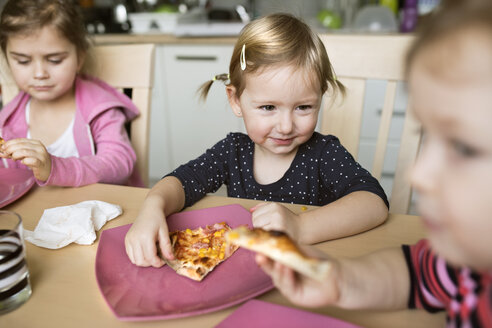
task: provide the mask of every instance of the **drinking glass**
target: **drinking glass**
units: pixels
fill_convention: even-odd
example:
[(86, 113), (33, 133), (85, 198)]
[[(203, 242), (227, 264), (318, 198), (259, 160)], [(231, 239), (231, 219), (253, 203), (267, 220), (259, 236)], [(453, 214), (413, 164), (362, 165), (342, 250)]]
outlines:
[(15, 212), (0, 210), (0, 315), (12, 311), (27, 301), (31, 294), (31, 288), (26, 260), (25, 246), (23, 238), (23, 229), (21, 217)]

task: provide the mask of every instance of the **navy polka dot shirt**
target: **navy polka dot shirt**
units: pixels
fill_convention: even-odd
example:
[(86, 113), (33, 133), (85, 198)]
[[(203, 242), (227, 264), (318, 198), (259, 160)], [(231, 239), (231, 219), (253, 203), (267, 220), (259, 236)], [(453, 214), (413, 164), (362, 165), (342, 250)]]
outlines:
[(388, 202), (384, 191), (376, 179), (366, 170), (361, 167), (341, 144), (335, 136), (329, 135), (325, 136), (315, 132), (309, 140), (300, 146), (296, 155), (289, 168), (281, 179), (271, 184), (263, 185), (256, 182), (253, 173), (253, 163), (254, 143), (248, 136), (242, 133), (231, 133), (199, 157), (179, 167), (168, 175), (177, 177), (183, 185), (186, 197), (185, 206), (191, 206), (207, 194), (217, 191), (223, 184), (227, 185), (227, 192), (229, 197), (322, 206), (330, 203), (354, 191), (368, 191), (379, 195), (388, 207)]

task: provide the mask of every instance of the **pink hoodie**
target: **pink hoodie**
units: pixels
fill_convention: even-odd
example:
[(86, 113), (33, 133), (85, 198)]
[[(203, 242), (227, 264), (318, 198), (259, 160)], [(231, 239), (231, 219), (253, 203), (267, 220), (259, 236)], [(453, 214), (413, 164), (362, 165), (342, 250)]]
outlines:
[[(39, 185), (80, 186), (95, 183), (125, 184), (136, 186), (143, 186), (142, 181), (135, 167), (136, 155), (131, 145), (124, 124), (137, 116), (140, 112), (128, 97), (99, 79), (88, 76), (78, 76), (75, 81), (76, 108), (73, 132), (79, 157), (60, 158), (52, 156), (52, 170), (47, 182), (37, 181)], [(21, 92), (0, 111), (0, 133), (5, 140), (27, 137), (28, 127), (25, 118), (25, 108), (30, 96), (26, 92)], [(18, 161), (4, 160), (0, 162), (0, 167), (21, 168), (28, 168)]]

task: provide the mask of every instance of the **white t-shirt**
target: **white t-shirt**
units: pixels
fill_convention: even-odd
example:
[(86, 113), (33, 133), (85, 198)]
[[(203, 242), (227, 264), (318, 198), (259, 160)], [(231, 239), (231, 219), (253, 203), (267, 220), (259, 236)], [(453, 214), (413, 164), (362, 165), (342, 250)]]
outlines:
[[(60, 158), (75, 157), (79, 157), (78, 151), (76, 147), (73, 131), (75, 116), (75, 114), (69, 125), (62, 135), (53, 143), (50, 145), (45, 145), (46, 149), (50, 154)], [(26, 120), (28, 127), (27, 138), (31, 138), (29, 126), (30, 100), (26, 105)]]

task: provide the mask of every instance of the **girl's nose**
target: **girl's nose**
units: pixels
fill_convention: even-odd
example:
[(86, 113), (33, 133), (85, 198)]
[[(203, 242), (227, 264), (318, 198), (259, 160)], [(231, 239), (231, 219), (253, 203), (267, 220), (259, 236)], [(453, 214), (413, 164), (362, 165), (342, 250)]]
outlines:
[(288, 134), (292, 131), (293, 127), (293, 121), (292, 116), (290, 112), (281, 112), (278, 124), (278, 131), (283, 134)]
[(442, 169), (440, 164), (442, 159), (442, 148), (435, 144), (435, 141), (426, 141), (422, 146), (422, 147), (414, 165), (410, 172), (410, 182), (417, 192), (421, 194), (431, 192), (435, 187), (439, 178), (439, 171)]
[(40, 62), (36, 62), (34, 66), (34, 78), (39, 79), (43, 79), (47, 78), (48, 74), (44, 64)]

